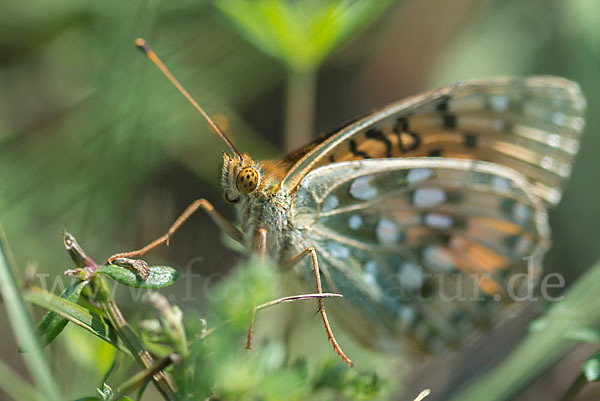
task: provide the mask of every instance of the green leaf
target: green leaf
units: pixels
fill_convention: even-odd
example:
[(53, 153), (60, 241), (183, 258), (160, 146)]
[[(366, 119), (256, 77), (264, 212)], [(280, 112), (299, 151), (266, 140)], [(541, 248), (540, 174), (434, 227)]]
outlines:
[(58, 401), (62, 399), (57, 383), (44, 356), (42, 348), (38, 339), (34, 332), (33, 324), (28, 313), (21, 295), (23, 291), (17, 283), (16, 276), (10, 267), (6, 257), (4, 237), (4, 234), (0, 226), (0, 290), (6, 309), (8, 318), (15, 336), (20, 342), (24, 348), (30, 351), (24, 357), (32, 377), (39, 391), (44, 394), (44, 399), (52, 401)]
[(131, 287), (146, 289), (158, 289), (166, 287), (173, 284), (177, 278), (179, 273), (176, 269), (168, 266), (151, 266), (149, 274), (146, 280), (141, 279), (133, 272), (125, 268), (114, 265), (105, 265), (98, 268), (97, 273), (101, 273), (110, 277), (121, 284)]
[(257, 47), (266, 53), (281, 60), (290, 68), (297, 71), (310, 71), (316, 69), (333, 50), (342, 44), (345, 40), (365, 27), (383, 12), (392, 2), (388, 0), (370, 1), (349, 1), (339, 0), (320, 2), (303, 2), (283, 0), (218, 0), (216, 5), (235, 25), (238, 30)]
[(591, 382), (594, 381), (600, 381), (600, 352), (597, 352), (584, 363), (583, 368), (583, 373), (587, 380)]
[[(49, 310), (43, 317), (37, 325), (36, 329), (40, 336), (43, 346), (47, 345), (55, 339), (58, 334), (64, 329), (68, 322), (68, 320), (55, 312)], [(74, 303), (77, 303), (83, 289), (88, 283), (84, 281), (78, 281), (73, 283), (66, 289), (65, 289), (61, 295), (62, 298)]]
[(54, 312), (81, 327), (123, 351), (129, 353), (127, 348), (117, 341), (117, 337), (111, 327), (98, 315), (79, 305), (36, 287), (32, 287), (24, 294), (24, 298), (30, 302)]

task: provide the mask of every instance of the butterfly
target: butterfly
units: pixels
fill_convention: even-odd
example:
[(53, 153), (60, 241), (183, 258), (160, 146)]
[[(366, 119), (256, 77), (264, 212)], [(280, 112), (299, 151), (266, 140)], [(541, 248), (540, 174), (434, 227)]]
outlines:
[[(344, 300), (327, 306), (338, 322), (362, 342), (371, 345), (384, 339), (407, 338), (416, 348), (434, 353), (457, 345), (478, 326), (484, 326), (525, 287), (541, 275), (541, 259), (551, 243), (547, 209), (559, 202), (563, 183), (568, 178), (584, 126), (585, 100), (577, 84), (559, 77), (499, 78), (467, 81), (408, 98), (368, 114), (331, 133), (321, 137), (276, 161), (257, 161), (239, 151), (186, 92), (142, 39), (137, 40), (139, 46), (204, 116), (233, 152), (224, 155), (221, 182), (225, 200), (235, 205), (240, 219), (239, 227), (227, 221), (204, 199), (194, 202), (175, 223), (169, 233), (140, 250), (116, 255), (112, 258), (138, 256), (167, 241), (180, 224), (197, 209), (204, 209), (222, 230), (251, 251), (266, 254), (297, 271), (302, 280), (317, 289), (316, 297), (329, 340), (343, 360), (352, 365), (335, 339), (324, 307), (325, 290), (344, 296)], [(530, 281), (518, 282), (526, 274)]]

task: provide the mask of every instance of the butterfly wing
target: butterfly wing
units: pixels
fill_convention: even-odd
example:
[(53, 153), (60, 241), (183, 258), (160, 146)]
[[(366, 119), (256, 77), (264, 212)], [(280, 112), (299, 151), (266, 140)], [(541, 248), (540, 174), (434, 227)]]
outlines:
[(316, 247), (327, 290), (342, 292), (347, 302), (333, 303), (329, 308), (338, 308), (337, 318), (366, 343), (407, 334), (426, 350), (437, 351), (459, 343), (475, 326), (488, 323), (503, 303), (510, 303), (539, 276), (541, 259), (549, 245), (547, 207), (559, 201), (563, 182), (567, 178), (583, 127), (584, 100), (576, 83), (558, 77), (534, 77), (525, 79), (500, 79), (465, 82), (404, 100), (368, 115), (284, 158), (281, 163), (290, 167), (282, 182), (283, 189), (295, 194), (291, 220), (295, 234), (294, 245), (299, 249), (309, 246)]
[[(426, 350), (440, 351), (458, 343), (474, 325), (485, 324), (499, 305), (520, 294), (524, 282), (513, 278), (515, 273), (528, 273), (528, 260), (531, 275), (538, 275), (541, 255), (547, 249), (549, 233), (544, 203), (531, 192), (531, 185), (523, 176), (508, 168), (487, 162), (441, 158), (396, 158), (335, 163), (312, 171), (301, 181), (293, 209), (293, 223), (303, 242), (299, 246), (315, 246), (328, 291), (342, 292), (346, 301), (329, 307), (341, 309), (336, 315), (356, 336), (373, 345), (374, 339), (397, 338), (399, 334), (406, 334)], [(300, 271), (311, 272), (302, 265)]]
[(472, 80), (406, 99), (370, 114), (329, 135), (320, 138), (303, 148), (287, 156), (280, 162), (290, 169), (281, 184), (287, 191), (293, 192), (307, 173), (314, 169), (331, 163), (372, 158), (408, 157), (447, 157), (489, 161), (512, 168), (525, 176), (532, 184), (531, 190), (547, 203), (554, 204), (559, 201), (561, 183), (569, 176), (572, 160), (578, 149), (579, 138), (583, 129), (585, 101), (576, 83), (558, 77), (543, 76), (523, 79)]

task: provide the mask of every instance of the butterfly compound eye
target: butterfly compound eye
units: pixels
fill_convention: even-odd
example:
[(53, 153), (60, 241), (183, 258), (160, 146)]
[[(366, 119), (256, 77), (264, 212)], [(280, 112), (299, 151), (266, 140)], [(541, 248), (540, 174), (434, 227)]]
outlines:
[(238, 190), (243, 193), (250, 193), (254, 191), (258, 185), (259, 181), (259, 173), (255, 168), (251, 167), (246, 167), (240, 171), (237, 177), (236, 181), (236, 185)]

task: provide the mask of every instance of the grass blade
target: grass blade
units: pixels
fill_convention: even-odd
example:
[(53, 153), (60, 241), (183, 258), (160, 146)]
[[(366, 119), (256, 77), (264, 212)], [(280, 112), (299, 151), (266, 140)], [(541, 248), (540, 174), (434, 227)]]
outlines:
[(489, 373), (480, 378), (465, 390), (453, 397), (451, 401), (473, 401), (478, 400), (495, 401), (508, 400), (523, 387), (540, 374), (572, 347), (576, 342), (571, 339), (570, 334), (574, 329), (593, 326), (600, 322), (600, 309), (598, 305), (598, 290), (597, 286), (600, 281), (600, 263), (596, 263), (566, 292), (563, 300), (554, 304), (549, 310), (544, 318), (547, 325), (543, 330), (531, 332), (524, 339), (507, 357), (502, 363)]
[(59, 401), (62, 399), (56, 382), (49, 366), (44, 356), (40, 342), (35, 333), (33, 324), (27, 310), (23, 299), (21, 296), (21, 291), (6, 258), (4, 234), (0, 226), (0, 292), (4, 300), (8, 316), (15, 338), (18, 338), (22, 346), (29, 351), (24, 357), (30, 372), (39, 391), (43, 394), (45, 399), (51, 401)]
[(20, 401), (43, 400), (39, 393), (25, 380), (0, 359), (0, 388), (15, 401)]

